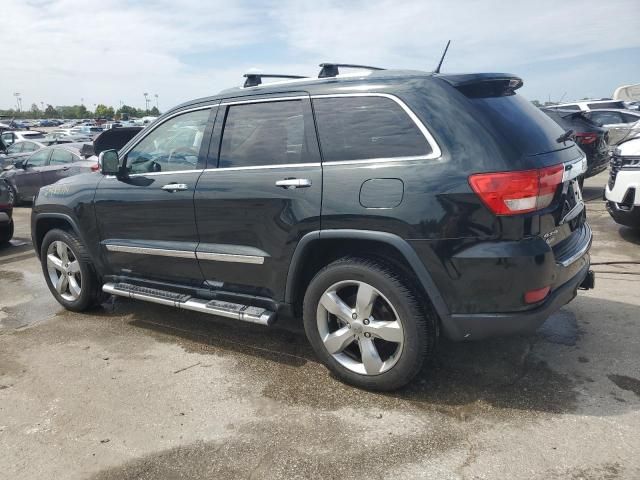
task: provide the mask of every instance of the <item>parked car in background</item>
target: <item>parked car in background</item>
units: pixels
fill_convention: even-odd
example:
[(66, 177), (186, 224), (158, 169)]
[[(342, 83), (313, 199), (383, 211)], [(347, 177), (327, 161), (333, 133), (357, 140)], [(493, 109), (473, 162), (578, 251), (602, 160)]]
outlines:
[[(0, 178), (6, 180), (12, 188), (16, 205), (26, 201), (31, 201), (42, 186), (51, 184), (61, 179), (82, 173), (100, 170), (97, 160), (87, 159), (83, 151), (86, 145), (93, 146), (90, 144), (77, 143), (51, 146), (41, 149), (27, 157), (20, 160), (0, 174)], [(93, 155), (93, 149), (91, 148), (88, 156)]]
[(53, 130), (46, 135), (46, 140), (59, 140), (72, 142), (76, 143), (87, 142), (91, 142), (93, 138), (89, 135), (80, 133), (72, 131), (72, 127), (67, 129), (57, 129)]
[(611, 169), (608, 183), (605, 189), (605, 198), (608, 212), (617, 223), (634, 228), (640, 229), (640, 137), (625, 141), (616, 147), (611, 158)]
[(575, 111), (589, 111), (603, 109), (626, 109), (627, 107), (624, 101), (620, 100), (594, 100), (590, 101), (584, 101), (554, 105), (545, 108), (551, 109)]
[(91, 137), (92, 139), (105, 130), (101, 127), (97, 126), (82, 125), (74, 127), (70, 129), (70, 134), (78, 136), (82, 135)]
[(16, 142), (24, 140), (41, 140), (45, 138), (46, 134), (42, 132), (38, 131), (25, 130), (9, 130), (1, 133), (0, 136), (0, 140), (4, 146), (6, 148)]
[(609, 145), (616, 145), (626, 140), (640, 136), (640, 112), (628, 110), (610, 109), (589, 111), (586, 116), (606, 129), (609, 134)]
[(44, 140), (34, 141), (27, 140), (14, 143), (6, 149), (4, 153), (0, 154), (0, 168), (5, 168), (13, 164), (17, 161), (30, 155), (34, 152), (42, 148), (52, 145), (57, 144), (71, 143), (74, 141), (70, 138), (51, 139), (45, 138)]
[(542, 111), (555, 121), (566, 131), (572, 130), (576, 142), (587, 156), (587, 170), (584, 176), (586, 178), (593, 176), (607, 169), (609, 163), (608, 140), (608, 131), (588, 118), (586, 112), (543, 108)]
[(12, 216), (14, 201), (13, 191), (8, 183), (4, 180), (0, 178), (0, 246), (10, 241), (13, 236), (14, 228)]

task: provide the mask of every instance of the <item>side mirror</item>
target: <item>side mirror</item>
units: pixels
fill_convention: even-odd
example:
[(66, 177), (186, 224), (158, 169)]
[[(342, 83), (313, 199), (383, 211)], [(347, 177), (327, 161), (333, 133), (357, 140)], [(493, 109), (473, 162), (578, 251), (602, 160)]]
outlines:
[(121, 168), (119, 156), (117, 150), (107, 150), (99, 153), (99, 163), (101, 167), (101, 171), (103, 175), (119, 175), (121, 172)]

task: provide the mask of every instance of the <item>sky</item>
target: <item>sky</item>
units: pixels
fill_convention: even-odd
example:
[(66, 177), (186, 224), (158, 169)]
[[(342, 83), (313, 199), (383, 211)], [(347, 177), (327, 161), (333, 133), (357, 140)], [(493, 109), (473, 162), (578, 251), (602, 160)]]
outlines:
[(640, 36), (637, 31), (640, 8), (639, 0), (498, 0), (312, 0), (271, 0), (249, 1), (211, 0), (2, 0), (3, 21), (0, 30), (0, 41), (5, 53), (0, 78), (0, 108), (16, 107), (14, 93), (20, 92), (24, 109), (36, 104), (68, 105), (83, 102), (90, 110), (99, 102), (117, 107), (121, 103), (144, 108), (144, 91), (163, 111), (186, 100), (210, 95), (242, 83), (242, 75), (249, 71), (311, 75), (317, 75), (319, 62), (328, 61), (430, 71), (435, 68), (447, 39), (452, 41), (442, 72), (506, 72), (520, 75), (525, 81), (520, 92), (530, 99), (560, 101), (611, 96), (616, 86), (640, 82)]

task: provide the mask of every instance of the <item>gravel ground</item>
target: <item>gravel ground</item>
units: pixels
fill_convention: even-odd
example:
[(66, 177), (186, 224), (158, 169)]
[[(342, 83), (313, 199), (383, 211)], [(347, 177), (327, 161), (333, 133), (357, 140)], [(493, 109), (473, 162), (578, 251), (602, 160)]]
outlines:
[(462, 344), (442, 343), (437, 359), (408, 389), (391, 394), (368, 393), (340, 384), (316, 361), (296, 320), (268, 329), (120, 298), (86, 315), (64, 311), (50, 296), (29, 240), (29, 208), (16, 208), (17, 235), (13, 245), (0, 253), (0, 477), (14, 479), (85, 479), (320, 478), (324, 479), (425, 478), (595, 479), (640, 478), (640, 233), (616, 225), (606, 213), (601, 197), (606, 174), (588, 180), (584, 195), (589, 201), (589, 218), (595, 233), (592, 259), (597, 275), (595, 290), (580, 293), (577, 299), (553, 316), (536, 335)]

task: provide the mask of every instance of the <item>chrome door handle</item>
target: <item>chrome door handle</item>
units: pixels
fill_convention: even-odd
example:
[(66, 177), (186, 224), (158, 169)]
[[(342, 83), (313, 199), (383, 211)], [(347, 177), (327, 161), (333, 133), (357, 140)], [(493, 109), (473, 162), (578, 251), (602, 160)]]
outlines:
[(276, 181), (275, 185), (281, 187), (289, 189), (302, 188), (310, 187), (312, 185), (312, 181), (309, 179), (302, 179), (290, 178)]
[(187, 184), (175, 183), (171, 183), (166, 185), (162, 186), (162, 190), (163, 190), (171, 192), (180, 191), (184, 191), (188, 189), (188, 188)]

